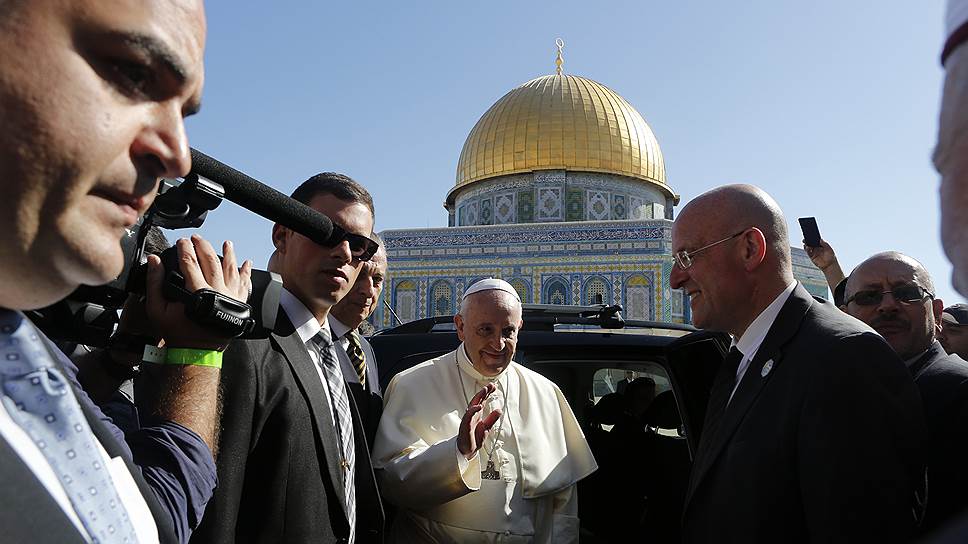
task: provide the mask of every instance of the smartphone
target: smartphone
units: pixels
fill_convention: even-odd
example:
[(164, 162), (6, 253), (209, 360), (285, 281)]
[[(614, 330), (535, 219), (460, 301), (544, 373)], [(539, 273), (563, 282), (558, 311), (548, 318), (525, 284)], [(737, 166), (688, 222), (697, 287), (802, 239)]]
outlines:
[(814, 247), (821, 247), (821, 238), (815, 217), (804, 217), (798, 219), (803, 236), (804, 242), (807, 246)]

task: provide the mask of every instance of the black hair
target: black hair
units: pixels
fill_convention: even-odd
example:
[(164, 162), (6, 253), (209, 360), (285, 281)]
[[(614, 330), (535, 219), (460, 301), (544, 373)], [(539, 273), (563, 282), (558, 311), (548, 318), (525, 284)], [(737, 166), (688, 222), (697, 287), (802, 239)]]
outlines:
[(311, 177), (299, 185), (291, 195), (292, 198), (304, 204), (308, 205), (314, 197), (320, 194), (330, 194), (343, 201), (363, 204), (371, 211), (371, 215), (375, 216), (374, 204), (371, 196), (363, 186), (348, 176), (339, 173), (323, 172)]

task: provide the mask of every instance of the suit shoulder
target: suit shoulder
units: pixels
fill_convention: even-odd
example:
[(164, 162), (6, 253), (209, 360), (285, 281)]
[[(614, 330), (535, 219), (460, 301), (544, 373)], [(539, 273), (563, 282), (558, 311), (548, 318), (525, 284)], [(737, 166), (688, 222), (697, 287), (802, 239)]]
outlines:
[(896, 355), (884, 339), (865, 323), (828, 304), (814, 304), (805, 317), (797, 336), (801, 344), (809, 345), (812, 352), (830, 355), (841, 353), (848, 355), (864, 354), (863, 360), (880, 356), (899, 361)]
[(942, 351), (940, 355), (926, 365), (922, 371), (917, 374), (916, 381), (923, 394), (928, 393), (932, 395), (940, 394), (946, 391), (951, 395), (962, 397), (968, 395), (968, 362), (953, 354), (947, 355)]
[(936, 375), (941, 374), (960, 377), (968, 381), (968, 362), (954, 354), (945, 354), (936, 358), (925, 368), (924, 375)]
[(880, 337), (873, 329), (863, 322), (849, 315), (832, 305), (824, 303), (814, 303), (807, 314), (806, 322), (815, 331), (822, 332), (831, 339), (837, 339), (867, 333)]
[[(245, 366), (251, 366), (265, 359), (269, 352), (273, 351), (272, 344), (269, 339), (237, 339), (230, 342), (224, 353), (223, 358), (223, 372), (227, 370), (231, 372)], [(228, 361), (232, 363), (227, 365), (224, 361)]]
[(803, 355), (811, 360), (809, 367), (815, 371), (828, 372), (833, 375), (860, 374), (881, 373), (910, 375), (900, 359), (883, 338), (867, 325), (830, 305), (815, 303), (807, 313), (794, 340), (794, 351)]

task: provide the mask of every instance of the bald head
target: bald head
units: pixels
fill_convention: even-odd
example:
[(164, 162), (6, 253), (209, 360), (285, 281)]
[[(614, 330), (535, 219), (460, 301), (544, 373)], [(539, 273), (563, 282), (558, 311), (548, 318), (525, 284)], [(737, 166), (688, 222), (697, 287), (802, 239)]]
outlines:
[(706, 192), (688, 203), (679, 214), (672, 229), (672, 250), (678, 255), (685, 253), (687, 258), (674, 265), (670, 275), (670, 286), (675, 289), (682, 289), (689, 295), (693, 322), (697, 327), (723, 331), (740, 337), (752, 320), (794, 281), (786, 223), (778, 204), (764, 191), (752, 185), (728, 185)]
[(779, 264), (789, 267), (791, 262), (788, 230), (785, 218), (777, 202), (767, 193), (756, 186), (745, 184), (737, 184), (718, 187), (700, 195), (688, 203), (680, 212), (676, 223), (687, 222), (700, 230), (724, 236), (735, 233), (750, 227), (755, 227), (763, 233), (770, 251)]
[(908, 278), (934, 295), (935, 290), (932, 278), (921, 262), (907, 255), (897, 251), (887, 251), (873, 255), (858, 265), (848, 278), (845, 294), (845, 299), (850, 297), (861, 286), (870, 279), (867, 272), (871, 270), (880, 270), (891, 269), (896, 275)]
[(907, 360), (917, 356), (931, 346), (940, 328), (940, 318), (943, 307), (943, 301), (933, 299), (934, 286), (929, 274), (919, 261), (896, 251), (877, 253), (863, 262), (850, 273), (845, 294), (847, 313), (866, 323), (880, 333), (902, 359)]

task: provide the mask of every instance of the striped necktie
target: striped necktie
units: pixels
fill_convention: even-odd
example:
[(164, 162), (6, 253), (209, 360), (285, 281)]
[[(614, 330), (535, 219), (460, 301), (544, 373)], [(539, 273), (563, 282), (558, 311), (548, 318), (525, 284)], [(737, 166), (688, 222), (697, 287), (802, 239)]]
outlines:
[(354, 368), (359, 378), (360, 383), (365, 389), (366, 385), (366, 366), (367, 364), (365, 354), (362, 347), (361, 339), (357, 330), (353, 329), (344, 336), (348, 342), (347, 353)]
[(350, 531), (348, 542), (354, 544), (356, 528), (355, 451), (352, 416), (347, 391), (340, 367), (334, 352), (335, 346), (328, 330), (323, 330), (311, 339), (319, 356), (318, 361), (324, 375), (336, 423), (336, 428), (340, 443), (340, 454), (346, 504), (346, 509)]
[(94, 543), (137, 543), (137, 538), (134, 527), (118, 494), (108, 469), (104, 464), (99, 447), (68, 381), (58, 367), (44, 342), (30, 322), (17, 312), (1, 311), (0, 317), (0, 376), (3, 391), (2, 402), (13, 420), (24, 430), (37, 446), (58, 478), (79, 519)]

